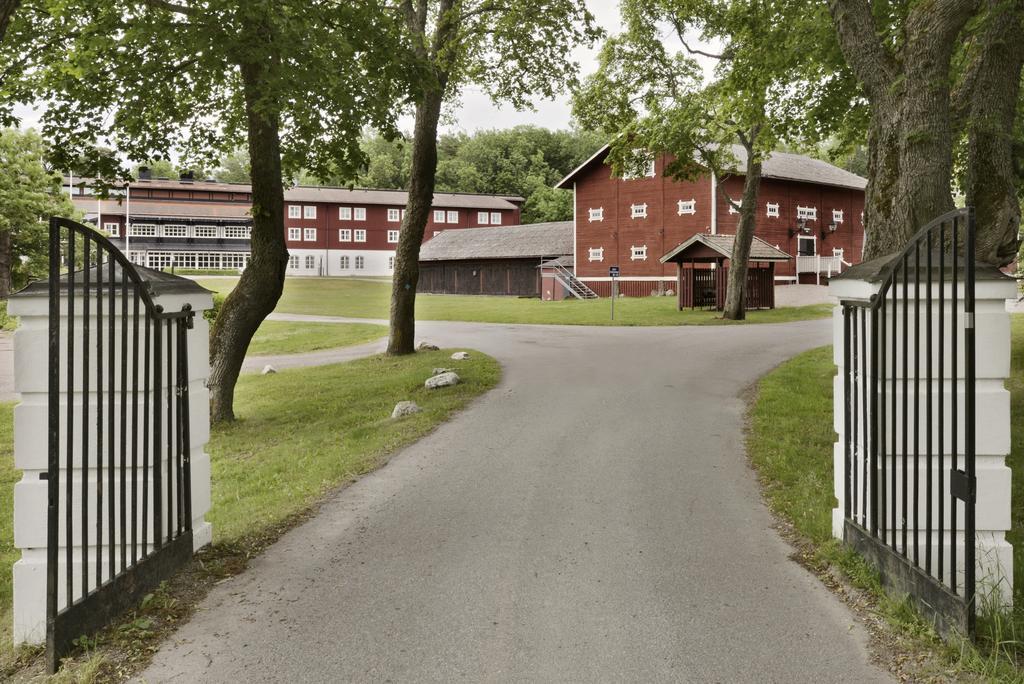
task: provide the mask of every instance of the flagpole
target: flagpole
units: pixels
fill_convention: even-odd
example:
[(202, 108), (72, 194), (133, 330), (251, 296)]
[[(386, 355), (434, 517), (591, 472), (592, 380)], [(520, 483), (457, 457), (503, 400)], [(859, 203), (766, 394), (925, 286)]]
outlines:
[(126, 206), (124, 240), (125, 238), (125, 254), (130, 261), (132, 260), (129, 249), (130, 219), (130, 181), (126, 183)]

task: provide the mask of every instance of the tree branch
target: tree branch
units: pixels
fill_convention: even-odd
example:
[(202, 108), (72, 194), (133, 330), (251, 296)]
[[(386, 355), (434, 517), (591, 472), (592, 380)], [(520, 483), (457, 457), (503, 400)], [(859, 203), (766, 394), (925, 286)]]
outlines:
[(897, 74), (897, 67), (894, 57), (879, 39), (869, 0), (828, 0), (829, 9), (833, 19), (842, 52), (857, 77), (864, 85), (874, 99), (882, 94), (895, 81)]

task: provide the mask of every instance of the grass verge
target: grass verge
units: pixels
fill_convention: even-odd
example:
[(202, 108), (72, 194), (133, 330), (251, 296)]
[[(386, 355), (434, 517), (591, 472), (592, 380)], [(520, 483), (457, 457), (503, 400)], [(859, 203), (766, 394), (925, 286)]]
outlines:
[[(629, 297), (615, 300), (615, 321), (610, 320), (610, 299), (580, 301), (575, 299), (553, 302), (513, 297), (418, 294), (416, 302), (416, 319), (505, 323), (620, 326), (653, 326), (743, 324), (723, 319), (715, 311), (678, 311), (675, 297)], [(276, 311), (286, 313), (380, 319), (388, 318), (391, 282), (335, 278), (288, 278)], [(778, 323), (827, 317), (831, 315), (832, 305), (821, 304), (748, 312), (747, 323)], [(237, 279), (196, 279), (203, 287), (223, 294), (233, 288)]]
[(388, 327), (381, 325), (357, 323), (314, 323), (279, 321), (264, 321), (251, 341), (247, 354), (252, 355), (264, 355), (291, 354), (358, 345), (382, 338), (388, 334)]
[[(326, 493), (382, 465), (390, 454), (426, 435), (472, 400), (497, 384), (502, 373), (496, 360), (473, 351), (469, 360), (456, 362), (462, 384), (431, 391), (422, 386), (434, 367), (452, 365), (450, 350), (395, 357), (376, 356), (341, 364), (239, 377), (234, 408), (239, 419), (231, 425), (214, 427), (207, 449), (212, 462), (212, 507), (207, 517), (214, 527), (214, 544), (169, 582), (145, 598), (140, 607), (97, 636), (82, 642), (79, 652), (68, 662), (57, 681), (123, 681), (145, 665), (161, 640), (186, 620), (212, 585), (245, 569), (248, 560), (314, 512)], [(16, 559), (11, 529), (13, 484), (19, 477), (12, 460), (12, 405), (0, 405), (0, 595), (0, 678), (37, 679), (43, 674), (39, 649), (12, 649), (10, 638), (10, 566)], [(394, 421), (389, 417), (395, 402), (411, 398), (423, 411)]]
[(758, 472), (769, 507), (781, 518), (780, 529), (797, 547), (797, 558), (815, 572), (860, 614), (871, 629), (875, 654), (897, 677), (918, 681), (946, 681), (950, 678), (978, 678), (988, 681), (1024, 682), (1024, 605), (1021, 601), (1024, 558), (1021, 545), (1024, 516), (1024, 457), (1024, 340), (1024, 316), (1013, 317), (1013, 364), (1008, 387), (1012, 393), (1013, 449), (1007, 463), (1013, 471), (1013, 532), (1017, 608), (1010, 614), (993, 613), (980, 617), (976, 644), (943, 642), (904, 598), (888, 596), (881, 587), (877, 573), (858, 556), (831, 538), (831, 510), (836, 504), (833, 494), (832, 465), (834, 440), (832, 401), (834, 368), (831, 347), (823, 347), (796, 356), (761, 379), (750, 402), (747, 451)]

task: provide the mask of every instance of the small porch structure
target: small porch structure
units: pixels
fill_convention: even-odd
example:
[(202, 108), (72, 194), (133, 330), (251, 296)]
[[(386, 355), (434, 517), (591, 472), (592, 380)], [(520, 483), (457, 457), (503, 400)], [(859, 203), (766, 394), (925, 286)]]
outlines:
[[(678, 305), (679, 310), (700, 308), (724, 310), (729, 267), (735, 235), (713, 235), (704, 233), (695, 235), (660, 258), (661, 263), (677, 263)], [(746, 309), (775, 309), (774, 286), (775, 263), (793, 259), (790, 255), (755, 236), (751, 245), (746, 288)]]

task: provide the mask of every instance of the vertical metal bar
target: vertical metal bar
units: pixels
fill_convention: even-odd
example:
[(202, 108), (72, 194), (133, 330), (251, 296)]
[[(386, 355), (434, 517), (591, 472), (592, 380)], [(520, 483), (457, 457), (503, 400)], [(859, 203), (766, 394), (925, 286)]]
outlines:
[(869, 456), (870, 474), (864, 479), (869, 481), (870, 497), (870, 530), (873, 537), (878, 538), (878, 415), (878, 396), (879, 392), (878, 363), (879, 332), (877, 307), (873, 304), (871, 308), (871, 314), (870, 379), (870, 402), (868, 414), (870, 433), (868, 440), (870, 449)]
[(133, 310), (132, 337), (133, 341), (132, 350), (132, 412), (131, 477), (131, 561), (133, 565), (138, 562), (138, 528), (139, 518), (138, 503), (139, 499), (138, 484), (138, 446), (139, 432), (138, 428), (139, 354), (139, 314), (140, 300), (138, 286), (133, 283)]
[(853, 375), (851, 346), (851, 306), (844, 304), (842, 310), (844, 331), (843, 336), (844, 346), (843, 350), (844, 368), (843, 384), (844, 398), (844, 516), (847, 520), (852, 519), (852, 488), (851, 484), (852, 442), (852, 436), (851, 432), (852, 424), (851, 415), (853, 410), (852, 393), (852, 381)]
[(116, 434), (115, 427), (116, 371), (116, 320), (115, 316), (116, 286), (115, 259), (112, 252), (108, 252), (108, 308), (109, 312), (108, 345), (108, 466), (107, 470), (108, 502), (108, 578), (112, 580), (116, 573), (116, 542), (117, 532), (115, 520), (116, 499), (115, 440)]
[(903, 366), (902, 371), (903, 389), (902, 412), (902, 452), (901, 456), (902, 484), (902, 499), (901, 503), (902, 513), (902, 551), (904, 558), (908, 556), (908, 451), (909, 444), (908, 437), (908, 424), (909, 376), (908, 372), (909, 362), (909, 323), (908, 316), (909, 312), (908, 261), (907, 255), (904, 253), (901, 264), (902, 270), (903, 299), (903, 327), (902, 346)]
[[(952, 231), (952, 249), (951, 253), (953, 261), (951, 299), (951, 367), (950, 378), (952, 386), (951, 397), (951, 469), (955, 471), (958, 467), (959, 439), (958, 431), (959, 417), (958, 404), (959, 384), (958, 343), (959, 331), (958, 327), (959, 311), (958, 271), (960, 262), (958, 242), (959, 220), (955, 216)], [(956, 538), (958, 506), (956, 496), (950, 496), (951, 521), (950, 528), (951, 547), (950, 552), (950, 588), (955, 594), (957, 591), (957, 542)]]
[(967, 209), (966, 230), (966, 268), (964, 301), (965, 317), (964, 342), (965, 362), (965, 467), (969, 489), (968, 500), (965, 504), (965, 580), (964, 595), (968, 609), (968, 634), (973, 637), (976, 625), (975, 546), (976, 525), (975, 516), (976, 509), (975, 428), (976, 353), (975, 346), (975, 219), (973, 206)]
[(91, 306), (90, 279), (92, 266), (90, 236), (83, 232), (83, 336), (81, 429), (82, 433), (81, 448), (81, 557), (81, 597), (89, 594), (88, 559), (89, 535), (89, 494), (88, 481), (90, 461), (89, 455), (90, 451), (89, 437), (90, 427), (90, 384), (91, 374), (90, 370), (91, 348), (90, 339), (91, 317)]
[(932, 538), (933, 530), (932, 507), (932, 484), (935, 468), (941, 469), (941, 462), (936, 466), (932, 435), (933, 427), (933, 361), (932, 357), (933, 289), (932, 233), (928, 232), (926, 240), (927, 291), (926, 300), (926, 428), (925, 438), (926, 470), (926, 510), (925, 569), (930, 575), (932, 567)]
[(879, 480), (877, 485), (879, 493), (877, 511), (879, 518), (879, 527), (883, 544), (888, 544), (888, 521), (887, 506), (888, 502), (887, 443), (887, 426), (886, 422), (887, 412), (886, 382), (888, 369), (887, 356), (888, 299), (886, 297), (887, 292), (884, 287), (880, 292), (876, 308), (878, 312), (878, 329), (876, 355), (879, 366), (876, 385), (878, 398), (877, 429), (876, 439), (878, 446), (877, 451)]
[(154, 390), (153, 395), (153, 440), (152, 451), (153, 473), (153, 495), (154, 547), (158, 549), (163, 546), (162, 523), (162, 478), (161, 467), (162, 439), (162, 375), (161, 371), (162, 361), (162, 335), (161, 327), (163, 319), (156, 316), (162, 312), (162, 307), (155, 307), (153, 341), (154, 348), (153, 379)]
[[(75, 230), (67, 229), (68, 246), (67, 257), (68, 269), (67, 278), (68, 282), (66, 299), (67, 303), (66, 412), (66, 441), (65, 524), (66, 606), (74, 604), (73, 582), (74, 516), (73, 496), (74, 442), (75, 354), (74, 338), (75, 334), (76, 260), (75, 248), (76, 244)], [(58, 242), (60, 238), (60, 227), (56, 226), (56, 231)], [(54, 229), (51, 225), (51, 242), (53, 238)]]
[(103, 582), (102, 575), (103, 516), (104, 434), (106, 428), (104, 418), (104, 377), (103, 373), (104, 355), (103, 281), (104, 251), (101, 243), (97, 241), (97, 360), (97, 403), (96, 498), (95, 522), (96, 532), (95, 575), (96, 587), (101, 586)]
[(897, 287), (895, 281), (891, 285), (893, 313), (892, 311), (893, 331), (891, 337), (892, 368), (891, 372), (891, 414), (890, 418), (891, 444), (890, 452), (891, 456), (891, 492), (890, 515), (891, 547), (894, 553), (897, 549), (897, 534), (898, 530), (897, 519), (897, 455), (898, 451), (897, 444), (898, 423), (897, 416), (898, 403), (897, 399), (898, 365), (898, 349), (897, 342), (898, 338), (899, 310)]
[(127, 467), (128, 387), (128, 279), (127, 274), (122, 268), (121, 279), (121, 343), (120, 410), (120, 527), (120, 566), (122, 571), (128, 568), (127, 489)]
[(149, 527), (150, 471), (150, 429), (152, 418), (150, 409), (151, 393), (151, 332), (153, 325), (152, 314), (149, 307), (145, 307), (143, 375), (144, 379), (142, 416), (143, 426), (142, 449), (142, 509), (141, 532), (141, 554), (143, 558), (149, 555)]
[(867, 530), (868, 524), (867, 517), (869, 505), (868, 501), (869, 459), (869, 451), (871, 447), (869, 440), (869, 396), (870, 386), (868, 364), (867, 328), (866, 323), (867, 317), (866, 308), (860, 307), (860, 340), (861, 344), (860, 359), (861, 363), (860, 380), (861, 418), (862, 426), (861, 430), (862, 442), (858, 467), (862, 469), (859, 474), (861, 486), (860, 502), (861, 506), (861, 525)]
[(945, 514), (944, 506), (946, 493), (945, 484), (945, 396), (945, 337), (946, 333), (945, 322), (945, 287), (946, 283), (945, 266), (945, 252), (946, 246), (945, 229), (946, 225), (943, 221), (939, 227), (939, 289), (937, 366), (938, 370), (938, 414), (937, 435), (938, 439), (937, 452), (939, 457), (937, 494), (938, 516), (938, 533), (937, 576), (941, 582), (944, 576)]
[(59, 369), (60, 333), (60, 272), (61, 268), (60, 225), (55, 218), (51, 218), (49, 226), (48, 337), (48, 396), (47, 521), (46, 608), (47, 620), (47, 665), (50, 672), (56, 671), (57, 655), (55, 651), (55, 623), (58, 611), (57, 595), (58, 589), (59, 459), (60, 397)]
[(852, 412), (852, 429), (851, 438), (852, 442), (849, 477), (851, 484), (851, 496), (853, 500), (853, 512), (852, 519), (857, 522), (859, 509), (857, 498), (858, 493), (856, 465), (859, 455), (859, 441), (858, 437), (859, 425), (858, 379), (857, 374), (859, 360), (858, 356), (859, 346), (857, 336), (858, 330), (856, 309), (851, 310), (851, 328), (853, 336), (851, 341), (852, 360), (850, 372)]
[(182, 489), (184, 524), (185, 531), (192, 531), (191, 483), (190, 450), (190, 406), (188, 352), (188, 331), (192, 326), (191, 312), (187, 321), (182, 323), (179, 341), (179, 355), (181, 379), (181, 405), (179, 419), (182, 427), (180, 444), (183, 456), (183, 485)]
[(174, 454), (174, 433), (173, 410), (175, 398), (175, 389), (173, 373), (173, 319), (167, 319), (165, 325), (167, 343), (166, 364), (167, 396), (166, 449), (167, 489), (166, 504), (167, 540), (174, 539), (174, 508), (175, 504), (173, 468), (175, 459)]

